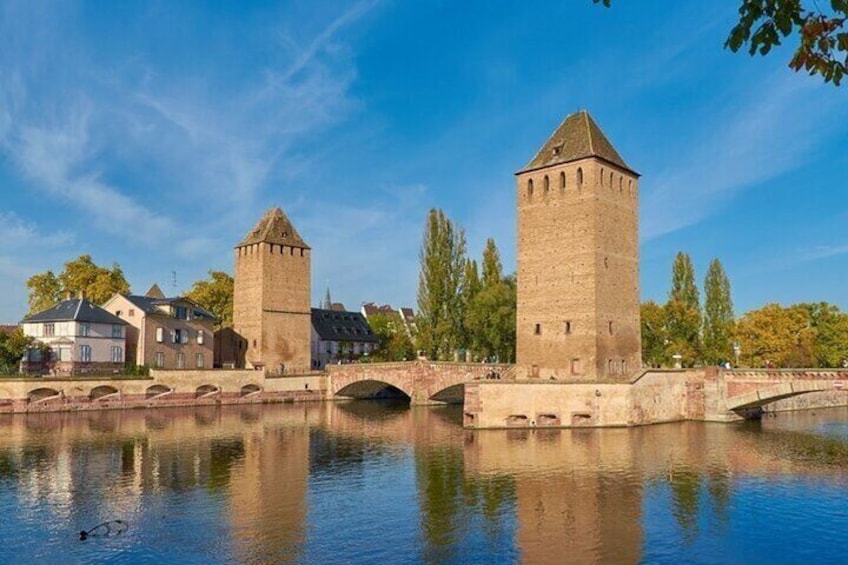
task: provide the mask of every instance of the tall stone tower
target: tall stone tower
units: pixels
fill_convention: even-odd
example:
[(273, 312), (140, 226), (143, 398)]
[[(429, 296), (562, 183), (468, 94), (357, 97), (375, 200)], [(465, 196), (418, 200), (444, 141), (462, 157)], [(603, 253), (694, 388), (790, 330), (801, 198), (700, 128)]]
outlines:
[(641, 369), (641, 346), (638, 278), (638, 175), (623, 160), (588, 113), (582, 110), (567, 117), (526, 167), (517, 173), (518, 246), (517, 258), (517, 361), (520, 373), (530, 378), (594, 380), (627, 380)]
[(241, 336), (246, 344), (245, 360), (248, 367), (264, 367), (272, 374), (308, 371), (310, 366), (311, 316), (311, 251), (280, 208), (272, 208), (265, 213), (258, 223), (235, 248), (235, 278), (233, 324), (235, 332)]

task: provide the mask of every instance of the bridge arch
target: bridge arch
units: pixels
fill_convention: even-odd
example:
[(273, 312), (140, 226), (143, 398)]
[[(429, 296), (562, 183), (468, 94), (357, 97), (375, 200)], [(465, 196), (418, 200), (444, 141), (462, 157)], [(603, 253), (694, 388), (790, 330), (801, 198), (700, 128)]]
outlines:
[(257, 385), (253, 383), (242, 386), (240, 390), (240, 396), (243, 397), (253, 396), (261, 392), (263, 390)]
[(411, 391), (407, 390), (403, 383), (395, 382), (390, 382), (391, 379), (386, 379), (366, 378), (359, 380), (340, 384), (340, 388), (335, 392), (335, 396), (359, 399), (380, 399), (401, 398), (412, 399)]
[(91, 401), (101, 400), (105, 400), (112, 397), (112, 395), (119, 395), (119, 390), (113, 386), (107, 385), (101, 385), (91, 389), (89, 396)]
[(222, 392), (219, 386), (208, 384), (198, 386), (195, 392), (195, 398), (199, 399), (211, 396)]
[(761, 410), (765, 406), (777, 401), (809, 393), (842, 390), (841, 386), (835, 386), (834, 381), (795, 381), (761, 387), (751, 392), (727, 398), (726, 404), (728, 409), (735, 412), (751, 414)]
[(157, 399), (164, 396), (172, 393), (174, 390), (164, 385), (159, 384), (153, 385), (147, 388), (145, 392), (145, 396), (147, 400), (152, 400)]
[(30, 391), (27, 396), (28, 401), (31, 403), (39, 403), (61, 398), (61, 392), (55, 389), (46, 387), (41, 387)]
[(429, 396), (428, 400), (448, 404), (460, 404), (464, 403), (465, 387), (465, 383), (456, 383), (458, 384), (453, 384), (439, 390)]

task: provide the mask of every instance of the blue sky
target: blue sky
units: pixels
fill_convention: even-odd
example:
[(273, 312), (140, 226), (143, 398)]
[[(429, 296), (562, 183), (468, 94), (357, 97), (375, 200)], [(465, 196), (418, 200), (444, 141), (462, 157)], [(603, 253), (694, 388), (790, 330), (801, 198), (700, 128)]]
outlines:
[(641, 297), (665, 301), (673, 256), (680, 249), (692, 254), (700, 283), (710, 260), (719, 256), (729, 273), (738, 313), (770, 302), (829, 301), (847, 309), (848, 251), (848, 85), (840, 89), (786, 69), (787, 49), (760, 59), (722, 49), (739, 2), (618, 2), (609, 10), (585, 0), (551, 2), (370, 0), (357, 2), (41, 2), (8, 0), (0, 8), (0, 323), (17, 321), (26, 313), (26, 278), (86, 252), (101, 264), (120, 263), (136, 293), (157, 282), (170, 294), (184, 291), (210, 269), (232, 270), (232, 248), (269, 206), (281, 205), (313, 250), (313, 297), (316, 304), (326, 287), (351, 309), (366, 301), (415, 305), (418, 248), (427, 209), (438, 206), (467, 230), (470, 253), (479, 256), (487, 236), (496, 238), (507, 270), (515, 270), (514, 172), (526, 163), (567, 113), (588, 108), (625, 160), (641, 174)]

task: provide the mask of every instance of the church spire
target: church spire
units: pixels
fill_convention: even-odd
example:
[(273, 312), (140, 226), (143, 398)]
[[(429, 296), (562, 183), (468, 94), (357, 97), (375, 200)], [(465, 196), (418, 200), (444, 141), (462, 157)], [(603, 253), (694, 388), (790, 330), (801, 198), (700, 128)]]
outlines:
[(332, 301), (329, 287), (326, 288), (325, 296), (322, 303), (320, 304), (320, 308), (326, 310), (332, 310)]

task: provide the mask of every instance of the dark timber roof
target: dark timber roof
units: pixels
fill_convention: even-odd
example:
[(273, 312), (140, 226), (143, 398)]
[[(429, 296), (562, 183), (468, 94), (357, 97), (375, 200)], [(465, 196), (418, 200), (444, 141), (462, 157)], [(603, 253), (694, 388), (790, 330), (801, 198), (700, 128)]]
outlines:
[(268, 243), (306, 249), (310, 249), (300, 236), (286, 215), (280, 208), (276, 207), (268, 210), (256, 225), (236, 247), (240, 247), (260, 243)]
[(313, 308), (311, 312), (312, 326), (322, 341), (332, 341), (365, 342), (372, 343), (377, 342), (377, 338), (373, 333), (363, 315), (357, 312), (338, 311)]
[(188, 299), (183, 297), (167, 298), (160, 298), (148, 296), (134, 295), (128, 295), (124, 297), (130, 302), (147, 314), (157, 314), (162, 315), (166, 313), (156, 308), (161, 305), (165, 305), (169, 306), (176, 303), (183, 304), (190, 306), (195, 316), (208, 318), (214, 320), (215, 316), (211, 313)]
[(65, 321), (74, 321), (83, 322), (126, 325), (125, 321), (85, 299), (69, 299), (61, 302), (46, 310), (37, 313), (24, 319), (24, 323), (58, 322)]
[(581, 110), (566, 117), (535, 156), (519, 173), (577, 160), (592, 157), (600, 158), (625, 170), (636, 173), (624, 161), (586, 110)]

